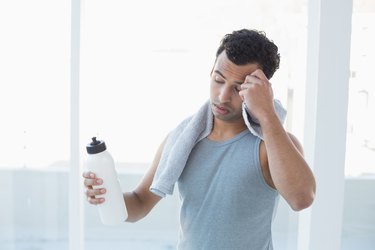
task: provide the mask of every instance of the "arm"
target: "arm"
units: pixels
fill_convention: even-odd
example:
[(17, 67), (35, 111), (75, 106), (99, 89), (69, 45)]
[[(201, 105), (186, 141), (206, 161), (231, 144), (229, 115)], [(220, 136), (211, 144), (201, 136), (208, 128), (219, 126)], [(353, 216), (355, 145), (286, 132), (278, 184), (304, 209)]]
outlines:
[(166, 140), (165, 139), (159, 147), (151, 166), (144, 176), (143, 178), (136, 188), (136, 189), (131, 192), (124, 193), (124, 197), (128, 213), (128, 217), (127, 222), (135, 222), (141, 219), (147, 215), (152, 209), (161, 199), (161, 197), (156, 195), (149, 191), (151, 185), (161, 157)]
[[(149, 189), (151, 185), (157, 168), (160, 160), (161, 156), (166, 140), (164, 140), (160, 146), (149, 169), (144, 176), (141, 181), (135, 189), (131, 192), (125, 192), (123, 196), (125, 202), (128, 215), (127, 222), (135, 222), (141, 219), (147, 215), (152, 209), (162, 198), (150, 192)], [(93, 188), (97, 185), (101, 185), (103, 180), (96, 178), (95, 173), (89, 172), (84, 172), (83, 177), (85, 178), (84, 183), (86, 190), (86, 195), (90, 204), (96, 205), (105, 202), (105, 198), (96, 198), (95, 195), (103, 194), (106, 190), (103, 188)]]
[(314, 199), (316, 186), (313, 174), (303, 157), (303, 150), (301, 145), (295, 137), (284, 130), (278, 118), (277, 117), (261, 124), (264, 138), (264, 150), (261, 150), (261, 159), (267, 159), (263, 161), (262, 168), (267, 170), (265, 171), (269, 173), (269, 178), (266, 177), (268, 184), (278, 190), (292, 208), (293, 210), (298, 211), (308, 207), (311, 205)]
[(247, 76), (241, 87), (240, 95), (253, 115), (259, 120), (264, 138), (264, 144), (261, 145), (260, 156), (263, 172), (268, 183), (275, 188), (285, 199), (293, 209), (297, 211), (305, 208), (311, 205), (314, 199), (316, 186), (313, 174), (303, 157), (303, 152), (302, 147), (296, 138), (285, 131), (275, 112), (273, 104), (273, 93), (271, 85), (261, 69), (257, 69), (252, 74)]

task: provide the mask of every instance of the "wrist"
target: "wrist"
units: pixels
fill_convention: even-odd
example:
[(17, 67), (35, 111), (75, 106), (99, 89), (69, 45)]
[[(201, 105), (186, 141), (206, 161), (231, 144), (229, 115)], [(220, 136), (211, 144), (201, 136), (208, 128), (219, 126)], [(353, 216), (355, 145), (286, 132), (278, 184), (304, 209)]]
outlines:
[(274, 112), (270, 112), (268, 113), (262, 117), (261, 117), (258, 119), (262, 130), (266, 129), (270, 127), (272, 128), (273, 127), (276, 125), (281, 124), (281, 123), (276, 113)]

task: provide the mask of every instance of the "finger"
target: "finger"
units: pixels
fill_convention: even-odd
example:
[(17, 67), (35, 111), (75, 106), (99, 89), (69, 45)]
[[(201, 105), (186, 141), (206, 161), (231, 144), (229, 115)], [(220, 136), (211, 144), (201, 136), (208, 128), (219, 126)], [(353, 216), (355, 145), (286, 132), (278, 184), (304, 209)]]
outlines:
[(241, 85), (246, 84), (251, 84), (262, 83), (263, 81), (263, 80), (259, 78), (255, 75), (254, 75), (250, 74), (252, 75), (247, 75), (243, 84)]
[(262, 79), (261, 79), (257, 77), (252, 75), (248, 75), (245, 79), (245, 81), (241, 86), (242, 89), (254, 87), (257, 85), (260, 86), (266, 86), (271, 87), (271, 83), (266, 79), (268, 78)]
[(82, 176), (85, 178), (92, 178), (90, 179), (95, 178), (96, 178), (95, 173), (88, 171), (86, 171), (82, 173)]
[(244, 100), (245, 102), (244, 91), (244, 90), (240, 90), (242, 91), (239, 91), (239, 95), (243, 102)]
[(240, 85), (241, 91), (244, 90), (251, 88), (251, 86), (254, 84), (250, 83), (244, 83)]
[(241, 89), (243, 90), (239, 91), (239, 96), (241, 97), (242, 101), (243, 101), (247, 100), (249, 96), (249, 91), (251, 90), (247, 89)]
[(85, 191), (87, 197), (95, 198), (96, 195), (102, 195), (106, 193), (106, 189), (105, 188), (101, 188), (99, 189), (87, 189), (86, 192)]
[(87, 189), (86, 194), (88, 196), (93, 197), (105, 194), (106, 193), (106, 189), (105, 188), (101, 188), (99, 189)]
[(87, 179), (87, 177), (84, 181), (84, 185), (87, 187), (92, 186), (90, 187), (99, 185), (103, 184), (102, 178), (101, 180), (100, 178), (94, 179)]
[(252, 73), (251, 74), (252, 76), (256, 76), (258, 78), (262, 80), (266, 80), (268, 83), (268, 79), (264, 73), (263, 70), (259, 69), (257, 69)]
[(95, 179), (85, 179), (84, 182), (84, 186), (91, 188), (92, 188), (93, 185), (95, 185)]
[(88, 199), (87, 199), (89, 203), (95, 205), (101, 204), (106, 200), (103, 198), (96, 198), (88, 197)]

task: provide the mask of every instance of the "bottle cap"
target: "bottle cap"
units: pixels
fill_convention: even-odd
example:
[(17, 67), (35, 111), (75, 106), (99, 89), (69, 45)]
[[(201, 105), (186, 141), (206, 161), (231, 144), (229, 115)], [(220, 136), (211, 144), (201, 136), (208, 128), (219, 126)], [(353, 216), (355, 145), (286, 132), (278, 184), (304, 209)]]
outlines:
[(96, 140), (96, 137), (93, 137), (92, 140), (92, 142), (86, 145), (86, 149), (88, 154), (96, 154), (102, 152), (106, 150), (106, 146), (104, 141)]

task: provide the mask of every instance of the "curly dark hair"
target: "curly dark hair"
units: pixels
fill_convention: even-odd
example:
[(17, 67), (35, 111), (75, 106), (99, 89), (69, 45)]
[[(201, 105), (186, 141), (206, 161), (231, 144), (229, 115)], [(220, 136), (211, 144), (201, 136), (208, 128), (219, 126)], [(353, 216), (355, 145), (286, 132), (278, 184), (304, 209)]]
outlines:
[(237, 31), (234, 31), (230, 34), (226, 34), (222, 40), (218, 49), (216, 53), (216, 58), (225, 50), (227, 56), (230, 61), (237, 65), (244, 65), (250, 63), (257, 63), (261, 68), (265, 74), (268, 79), (270, 79), (279, 67), (280, 59), (280, 55), (278, 52), (278, 47), (270, 40), (266, 36), (264, 32), (255, 30), (242, 29)]

